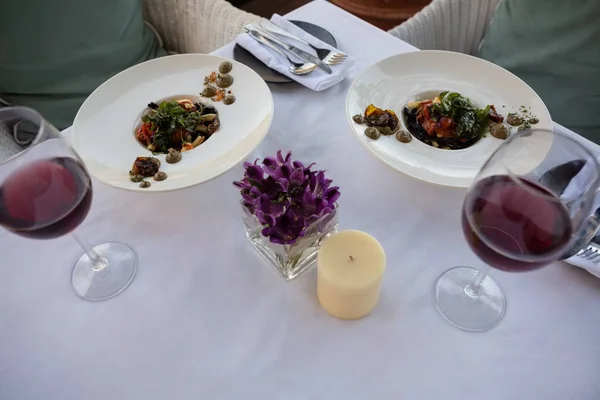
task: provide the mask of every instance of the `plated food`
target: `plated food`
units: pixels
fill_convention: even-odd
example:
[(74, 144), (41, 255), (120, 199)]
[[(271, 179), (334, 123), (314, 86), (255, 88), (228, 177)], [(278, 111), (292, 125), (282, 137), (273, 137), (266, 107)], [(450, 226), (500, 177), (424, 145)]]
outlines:
[(450, 150), (463, 149), (471, 146), (481, 139), (488, 130), (493, 131), (493, 136), (499, 139), (506, 139), (509, 134), (508, 129), (503, 125), (504, 117), (497, 112), (494, 105), (487, 105), (482, 108), (477, 108), (470, 99), (457, 92), (445, 91), (432, 99), (414, 102), (408, 102), (403, 111), (408, 131), (416, 138), (425, 143), (434, 147)]
[[(217, 109), (209, 104), (203, 104), (188, 98), (184, 97), (157, 102), (150, 102), (140, 118), (140, 122), (135, 130), (135, 137), (141, 144), (154, 154), (166, 154), (166, 162), (172, 164), (179, 162), (182, 158), (181, 153), (194, 149), (208, 140), (220, 128), (220, 121)], [(213, 71), (204, 78), (204, 89), (199, 95), (203, 97), (207, 97), (216, 102), (222, 101), (225, 105), (231, 105), (236, 101), (231, 91), (225, 90), (233, 84), (233, 77), (229, 74), (233, 67), (231, 62), (225, 61), (219, 65), (219, 72)], [(139, 188), (149, 188), (152, 184), (143, 178), (153, 177), (155, 181), (164, 181), (167, 177), (166, 172), (157, 172), (161, 161), (152, 157), (137, 157), (129, 173), (131, 182), (140, 183)]]
[(138, 141), (151, 152), (166, 154), (171, 149), (182, 151), (188, 151), (200, 145), (210, 138), (219, 128), (220, 122), (217, 111), (214, 107), (198, 103), (186, 98), (164, 101), (158, 104), (151, 102), (141, 117), (141, 121), (136, 130), (135, 135)]
[[(233, 60), (206, 54), (182, 54), (154, 59), (137, 65), (116, 75), (97, 88), (86, 100), (76, 116), (72, 130), (72, 144), (84, 161), (91, 175), (103, 183), (130, 191), (156, 192), (176, 190), (205, 182), (225, 172), (245, 159), (265, 137), (273, 117), (273, 104), (271, 92), (265, 82), (251, 69)], [(208, 87), (204, 82), (205, 77), (209, 77), (209, 85), (224, 91), (224, 96), (205, 97), (200, 94)], [(141, 168), (157, 161), (161, 162), (157, 170)], [(224, 101), (225, 97), (235, 95), (234, 102)], [(215, 120), (209, 121), (210, 115), (215, 114)], [(211, 75), (215, 77), (214, 82), (210, 82)], [(150, 124), (140, 129), (144, 123)]]
[[(386, 136), (395, 135), (396, 139), (403, 143), (409, 143), (413, 137), (433, 147), (445, 150), (455, 150), (468, 148), (477, 142), (489, 132), (493, 137), (503, 140), (510, 136), (510, 126), (517, 126), (520, 131), (540, 122), (535, 116), (521, 116), (517, 113), (509, 113), (507, 120), (508, 126), (504, 124), (504, 117), (497, 112), (494, 105), (488, 105), (483, 108), (477, 108), (470, 99), (456, 92), (444, 91), (433, 98), (420, 101), (408, 101), (403, 109), (403, 124), (399, 119), (393, 110), (383, 110), (371, 104), (365, 109), (364, 114), (355, 114), (352, 118), (355, 123), (368, 125), (364, 131), (365, 135), (371, 139), (376, 140), (382, 135)], [(523, 115), (527, 109), (523, 108), (519, 110)], [(407, 129), (401, 129), (402, 125)]]
[[(478, 58), (462, 54), (442, 51), (418, 51), (396, 55), (380, 61), (363, 71), (350, 86), (346, 102), (346, 112), (351, 131), (369, 153), (392, 168), (419, 179), (438, 184), (459, 187), (468, 187), (482, 165), (496, 149), (518, 131), (532, 127), (551, 130), (552, 123), (546, 107), (532, 89), (508, 71)], [(520, 164), (533, 164), (539, 159), (528, 154), (523, 162), (518, 158)], [(543, 152), (548, 150), (551, 143), (541, 143), (537, 150), (543, 160)]]

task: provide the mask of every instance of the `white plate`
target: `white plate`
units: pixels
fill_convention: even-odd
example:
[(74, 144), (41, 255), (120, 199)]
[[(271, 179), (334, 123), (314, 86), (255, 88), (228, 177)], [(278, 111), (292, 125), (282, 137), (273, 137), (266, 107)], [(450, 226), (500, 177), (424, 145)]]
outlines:
[[(471, 99), (476, 106), (483, 107), (488, 104), (493, 104), (498, 112), (506, 117), (507, 113), (517, 111), (521, 106), (530, 107), (530, 112), (540, 120), (535, 128), (552, 129), (552, 122), (548, 111), (541, 99), (528, 85), (509, 72), (489, 62), (464, 54), (441, 51), (417, 51), (397, 55), (383, 60), (369, 67), (356, 78), (349, 90), (346, 101), (346, 115), (355, 135), (371, 154), (381, 161), (395, 169), (418, 179), (445, 186), (468, 187), (483, 164), (502, 142), (488, 134), (471, 147), (460, 150), (443, 150), (432, 147), (414, 138), (409, 144), (400, 143), (393, 136), (372, 140), (364, 135), (365, 126), (354, 123), (351, 117), (355, 114), (363, 114), (366, 107), (371, 103), (380, 108), (394, 110), (404, 125), (403, 109), (407, 101), (430, 98), (445, 90), (456, 91)], [(536, 152), (536, 159), (527, 159), (528, 168), (535, 167), (543, 158), (551, 146), (551, 142), (544, 142), (522, 154)]]
[[(266, 135), (272, 122), (274, 107), (272, 95), (264, 80), (251, 69), (241, 63), (210, 55), (186, 54), (164, 57), (145, 62), (128, 69), (111, 78), (94, 91), (84, 103), (78, 112), (73, 125), (72, 142), (74, 148), (82, 158), (91, 174), (100, 181), (114, 187), (138, 191), (166, 191), (184, 188), (204, 182), (220, 175), (242, 161), (256, 148)], [(230, 88), (237, 100), (230, 106), (217, 101), (214, 105), (219, 113), (221, 127), (207, 142), (190, 151), (182, 153), (182, 160), (175, 164), (164, 163), (165, 155), (156, 155), (163, 162), (160, 170), (167, 173), (168, 179), (161, 182), (151, 180), (152, 186), (146, 189), (139, 188), (137, 183), (130, 182), (128, 173), (136, 157), (153, 155), (135, 139), (134, 129), (142, 112), (150, 101), (157, 102), (165, 98), (182, 95), (200, 99), (198, 95), (203, 89), (204, 77), (217, 69), (222, 61), (229, 61), (234, 65), (231, 74), (235, 80)]]

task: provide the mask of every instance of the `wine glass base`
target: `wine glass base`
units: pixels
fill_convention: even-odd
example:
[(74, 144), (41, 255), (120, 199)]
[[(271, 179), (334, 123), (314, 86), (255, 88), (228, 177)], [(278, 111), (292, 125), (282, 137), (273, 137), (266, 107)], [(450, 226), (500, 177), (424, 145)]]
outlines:
[(455, 267), (444, 272), (438, 279), (435, 285), (435, 297), (437, 309), (447, 321), (456, 327), (466, 331), (479, 332), (488, 330), (496, 326), (504, 316), (506, 309), (506, 299), (501, 287), (491, 277), (486, 276), (481, 284), (480, 291), (477, 293), (470, 290), (470, 285), (473, 281), (478, 271), (474, 268), (468, 267)]
[(106, 267), (99, 270), (95, 269), (93, 264), (87, 255), (83, 255), (74, 267), (72, 275), (72, 282), (75, 293), (82, 298), (91, 301), (100, 301), (109, 299), (116, 296), (127, 288), (131, 283), (136, 275), (137, 267), (137, 258), (133, 251), (125, 245), (120, 243), (110, 242), (94, 247), (97, 254), (107, 262)]

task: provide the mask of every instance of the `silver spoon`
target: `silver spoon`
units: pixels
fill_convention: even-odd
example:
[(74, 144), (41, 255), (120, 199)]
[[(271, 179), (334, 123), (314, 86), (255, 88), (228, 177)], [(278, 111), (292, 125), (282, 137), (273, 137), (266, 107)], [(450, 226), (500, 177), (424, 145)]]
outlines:
[(275, 51), (286, 58), (290, 64), (289, 71), (296, 75), (304, 75), (314, 71), (318, 67), (313, 63), (301, 63), (295, 62), (287, 55), (277, 45), (272, 43), (265, 38), (259, 33), (255, 31), (247, 30), (247, 32), (253, 39)]

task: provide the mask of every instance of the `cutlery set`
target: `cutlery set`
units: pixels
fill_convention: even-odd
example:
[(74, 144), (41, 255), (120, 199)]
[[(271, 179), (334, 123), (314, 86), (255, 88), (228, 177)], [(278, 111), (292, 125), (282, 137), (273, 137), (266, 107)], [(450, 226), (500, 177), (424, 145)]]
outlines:
[(588, 220), (585, 226), (580, 234), (571, 250), (561, 257), (562, 261), (574, 256), (575, 256), (584, 260), (593, 262), (595, 264), (600, 263), (600, 235), (597, 234), (600, 226), (600, 208), (598, 208)]
[[(565, 260), (575, 256), (581, 259), (592, 262), (596, 264), (600, 263), (600, 236), (599, 232), (600, 226), (600, 208), (597, 208), (593, 214), (589, 217), (570, 250), (563, 255), (560, 259)], [(585, 164), (585, 160), (574, 160), (555, 167), (548, 171), (540, 178), (540, 182), (550, 189), (555, 193), (562, 194), (572, 181), (581, 171)]]
[[(314, 46), (306, 41), (268, 21), (264, 21), (258, 26), (254, 24), (247, 24), (245, 28), (250, 37), (286, 58), (290, 65), (289, 70), (292, 74), (301, 75), (308, 74), (318, 69), (327, 74), (333, 74), (330, 66), (342, 64), (348, 56), (341, 52)], [(316, 55), (301, 49), (286, 40), (287, 38), (310, 47), (315, 51)]]

